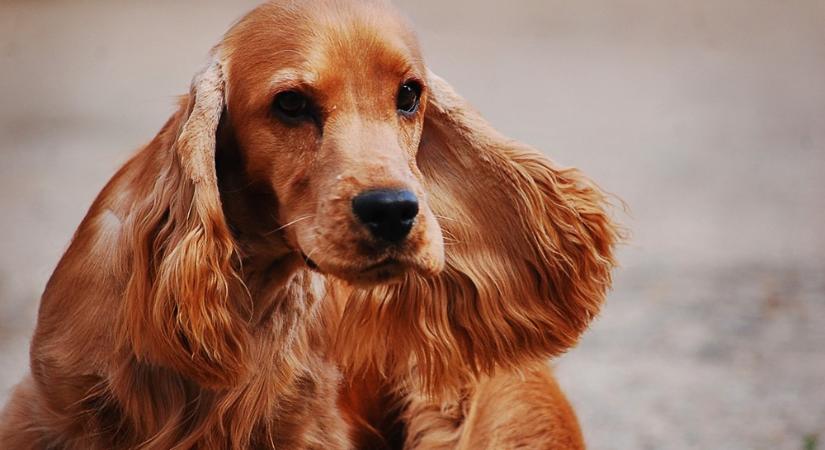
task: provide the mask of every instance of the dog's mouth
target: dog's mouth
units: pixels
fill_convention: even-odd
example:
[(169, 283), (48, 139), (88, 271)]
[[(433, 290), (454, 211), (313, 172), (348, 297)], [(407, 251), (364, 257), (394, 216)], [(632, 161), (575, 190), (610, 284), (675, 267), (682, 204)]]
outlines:
[(399, 263), (398, 261), (392, 258), (387, 258), (377, 263), (372, 264), (363, 269), (362, 272), (367, 272), (380, 269), (389, 266), (394, 265), (398, 265)]
[(384, 283), (398, 278), (408, 270), (408, 265), (396, 258), (392, 257), (385, 257), (377, 262), (362, 266), (331, 268), (323, 267), (302, 252), (301, 255), (307, 267), (312, 270), (323, 273), (327, 273), (357, 284), (363, 284)]
[(392, 258), (387, 258), (359, 270), (350, 277), (348, 277), (350, 281), (359, 284), (377, 284), (391, 282), (399, 279), (408, 269), (407, 265), (396, 259)]
[(387, 258), (379, 262), (368, 266), (360, 271), (362, 274), (385, 273), (389, 274), (392, 273), (399, 273), (404, 270), (404, 265), (399, 261), (393, 258)]

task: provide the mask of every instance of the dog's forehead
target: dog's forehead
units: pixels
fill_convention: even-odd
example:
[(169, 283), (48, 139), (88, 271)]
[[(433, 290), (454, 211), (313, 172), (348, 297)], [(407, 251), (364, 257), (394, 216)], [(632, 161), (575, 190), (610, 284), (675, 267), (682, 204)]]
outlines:
[(385, 77), (395, 79), (413, 71), (424, 69), (415, 48), (405, 43), (398, 34), (386, 29), (378, 29), (360, 24), (332, 31), (326, 38), (318, 41), (305, 68), (316, 72), (319, 84), (329, 83), (333, 84), (348, 77), (374, 80), (378, 80)]
[(229, 77), (232, 85), (261, 89), (284, 83), (289, 84), (334, 85), (346, 78), (365, 78), (375, 80), (385, 77), (397, 78), (416, 71), (423, 78), (423, 64), (415, 35), (395, 11), (383, 3), (334, 0), (315, 0), (307, 2), (274, 2), (263, 5), (238, 22), (227, 34), (221, 49), (229, 61)]

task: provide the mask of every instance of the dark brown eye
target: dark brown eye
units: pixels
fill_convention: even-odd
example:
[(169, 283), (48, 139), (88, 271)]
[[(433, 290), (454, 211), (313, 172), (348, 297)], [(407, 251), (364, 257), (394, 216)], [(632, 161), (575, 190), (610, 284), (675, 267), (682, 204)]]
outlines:
[(397, 110), (403, 114), (409, 115), (413, 114), (418, 110), (421, 91), (421, 86), (418, 82), (412, 81), (408, 81), (400, 86), (397, 96)]
[(308, 98), (300, 92), (294, 91), (285, 91), (277, 95), (274, 100), (273, 109), (276, 115), (283, 120), (293, 122), (302, 120), (307, 118), (311, 118), (311, 104)]

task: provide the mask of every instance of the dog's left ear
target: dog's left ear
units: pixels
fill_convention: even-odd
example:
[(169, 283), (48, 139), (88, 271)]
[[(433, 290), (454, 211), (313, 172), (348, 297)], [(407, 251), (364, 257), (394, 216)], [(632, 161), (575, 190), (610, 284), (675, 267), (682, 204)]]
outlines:
[(172, 367), (203, 385), (220, 387), (236, 382), (245, 372), (248, 335), (242, 298), (244, 291), (237, 269), (238, 253), (222, 208), (216, 169), (217, 130), (225, 105), (225, 81), (220, 61), (215, 55), (209, 65), (194, 78), (189, 95), (144, 152), (150, 153), (152, 166), (147, 172), (149, 191), (138, 195), (144, 197), (129, 217), (126, 248), (130, 249), (132, 266), (122, 310), (121, 330), (135, 355), (156, 364)]
[[(430, 72), (424, 129), (417, 160), (428, 195), (428, 203), (439, 220), (445, 240), (446, 269), (434, 279), (411, 274), (401, 285), (356, 291), (344, 312), (342, 334), (350, 338), (349, 348), (372, 348), (376, 354), (367, 355), (345, 350), (343, 360), (357, 367), (369, 364), (391, 376), (409, 376), (396, 370), (409, 370), (433, 390), (457, 386), (478, 373), (487, 373), (498, 367), (518, 367), (527, 362), (557, 355), (574, 345), (600, 308), (610, 284), (614, 245), (618, 238), (617, 229), (608, 216), (604, 194), (577, 170), (559, 168), (536, 150), (500, 135), (440, 78)], [(361, 347), (350, 341), (355, 337), (372, 343)]]

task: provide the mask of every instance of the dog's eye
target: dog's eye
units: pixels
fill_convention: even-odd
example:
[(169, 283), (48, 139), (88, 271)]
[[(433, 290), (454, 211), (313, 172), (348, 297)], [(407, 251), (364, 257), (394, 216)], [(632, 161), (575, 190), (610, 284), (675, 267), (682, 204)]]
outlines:
[(399, 89), (397, 97), (397, 107), (398, 111), (404, 114), (413, 114), (418, 110), (421, 91), (421, 85), (414, 81), (410, 81), (403, 84)]
[(295, 91), (286, 91), (277, 95), (274, 100), (273, 109), (276, 114), (282, 119), (289, 121), (296, 121), (311, 117), (311, 104), (308, 98), (299, 92)]

